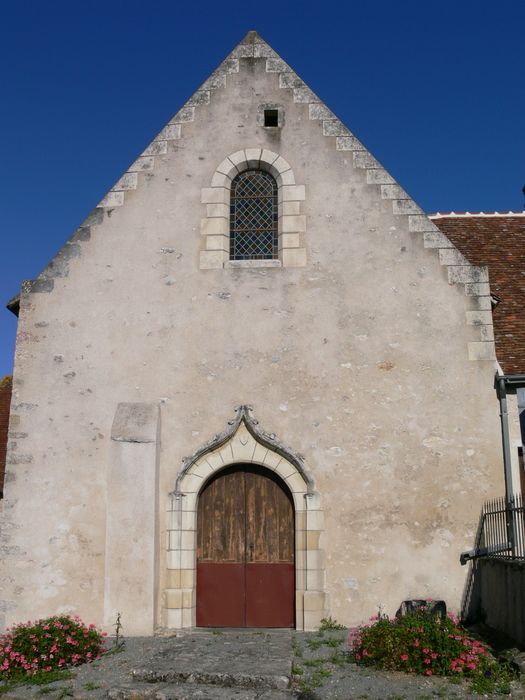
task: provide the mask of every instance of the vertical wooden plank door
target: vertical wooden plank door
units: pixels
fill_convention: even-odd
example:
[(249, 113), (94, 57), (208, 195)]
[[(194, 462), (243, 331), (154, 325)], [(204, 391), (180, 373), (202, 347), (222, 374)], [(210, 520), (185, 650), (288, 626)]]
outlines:
[(197, 625), (217, 627), (293, 627), (295, 582), (294, 563), (294, 517), (292, 500), (275, 475), (268, 471), (251, 465), (243, 465), (223, 470), (208, 483), (199, 497), (197, 535)]

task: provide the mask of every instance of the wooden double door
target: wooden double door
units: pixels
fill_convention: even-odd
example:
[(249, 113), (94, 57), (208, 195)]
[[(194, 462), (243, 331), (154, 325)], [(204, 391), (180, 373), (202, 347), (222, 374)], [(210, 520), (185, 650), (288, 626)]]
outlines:
[(210, 480), (200, 495), (198, 508), (197, 555), (197, 626), (226, 627), (293, 627), (295, 606), (294, 531), (294, 511), (291, 497), (278, 477), (270, 471), (251, 465), (240, 465), (223, 470)]

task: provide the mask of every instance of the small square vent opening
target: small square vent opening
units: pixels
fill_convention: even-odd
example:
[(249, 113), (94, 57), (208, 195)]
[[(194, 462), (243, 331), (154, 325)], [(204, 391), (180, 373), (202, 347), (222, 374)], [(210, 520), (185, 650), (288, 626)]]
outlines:
[(278, 127), (278, 109), (264, 109), (264, 127)]

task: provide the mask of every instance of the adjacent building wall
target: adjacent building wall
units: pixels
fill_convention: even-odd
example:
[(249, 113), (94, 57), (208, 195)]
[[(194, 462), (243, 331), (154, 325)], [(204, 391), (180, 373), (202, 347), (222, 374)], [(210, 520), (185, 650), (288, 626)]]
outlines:
[[(5, 542), (1, 585), (9, 622), (59, 611), (75, 612), (99, 624), (104, 620), (107, 523), (117, 496), (112, 482), (111, 431), (118, 404), (146, 403), (159, 405), (158, 521), (155, 625), (168, 624), (161, 592), (177, 588), (168, 570), (166, 504), (185, 458), (222, 431), (239, 404), (252, 404), (261, 426), (302, 455), (325, 513), (322, 549), (325, 554), (323, 581), (329, 614), (346, 624), (362, 622), (381, 605), (392, 614), (404, 597), (444, 598), (452, 609), (459, 607), (466, 571), (459, 566), (459, 553), (472, 547), (482, 500), (503, 492), (497, 398), (493, 389), (494, 355), (486, 270), (471, 267), (363, 147), (264, 44), (243, 44), (136, 162), (38, 281), (23, 287), (14, 374), (13, 422), (24, 438), (12, 442), (8, 464), (10, 480), (3, 519)], [(292, 243), (305, 251), (295, 267), (233, 266), (200, 269), (210, 230), (201, 230), (201, 219), (210, 217), (209, 202), (201, 202), (203, 189), (225, 187), (213, 179), (220, 163), (242, 149), (265, 149), (283, 157), (304, 189), (291, 191), (279, 203), (301, 201), (299, 228)], [(257, 122), (261, 104), (280, 105), (286, 121), (282, 128), (266, 129)], [(149, 552), (141, 552), (139, 542), (129, 565), (151, 574)]]

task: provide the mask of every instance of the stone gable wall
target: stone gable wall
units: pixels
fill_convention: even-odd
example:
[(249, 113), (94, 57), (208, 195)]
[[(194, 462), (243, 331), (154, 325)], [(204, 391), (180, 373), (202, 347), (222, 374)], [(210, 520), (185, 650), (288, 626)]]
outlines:
[[(458, 554), (472, 545), (482, 499), (502, 493), (497, 402), (493, 391), (494, 351), (487, 300), (489, 291), (486, 269), (472, 267), (339, 121), (263, 43), (241, 44), (140, 157), (39, 278), (23, 288), (15, 362), (13, 415), (23, 438), (12, 441), (8, 463), (12, 478), (3, 516), (6, 534), (2, 585), (8, 622), (66, 609), (101, 623), (136, 580), (140, 567), (148, 566), (148, 588), (134, 593), (147, 599), (147, 616), (133, 598), (137, 630), (170, 625), (170, 618), (191, 626), (195, 599), (191, 549), (176, 557), (170, 548), (173, 493), (185, 459), (221, 431), (239, 404), (252, 404), (259, 423), (301, 456), (319, 499), (315, 509), (324, 515), (316, 546), (315, 610), (309, 610), (307, 627), (326, 612), (348, 625), (366, 620), (381, 604), (392, 614), (404, 597), (445, 598), (452, 608), (459, 607), (465, 576)], [(225, 200), (210, 201), (211, 190), (227, 189), (224, 159), (253, 149), (270, 152), (287, 163), (301, 189), (279, 203), (296, 202), (298, 228), (287, 242), (301, 252), (297, 266), (232, 266), (219, 255), (202, 255), (217, 242), (204, 219), (224, 218)], [(112, 429), (119, 404), (158, 406), (157, 442), (121, 441)], [(143, 543), (132, 512), (145, 478), (151, 499)], [(285, 126), (267, 130), (257, 120), (262, 104), (279, 105)], [(109, 561), (119, 561), (118, 587), (108, 579)], [(184, 560), (185, 578), (169, 563)], [(118, 534), (116, 510), (128, 519)], [(186, 603), (171, 607), (165, 593)], [(117, 542), (127, 536), (125, 558)], [(24, 587), (12, 584), (23, 570)], [(203, 259), (222, 263), (203, 267)]]

